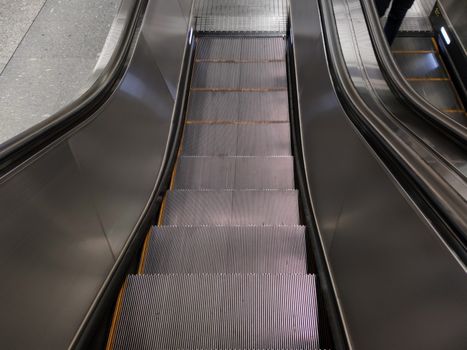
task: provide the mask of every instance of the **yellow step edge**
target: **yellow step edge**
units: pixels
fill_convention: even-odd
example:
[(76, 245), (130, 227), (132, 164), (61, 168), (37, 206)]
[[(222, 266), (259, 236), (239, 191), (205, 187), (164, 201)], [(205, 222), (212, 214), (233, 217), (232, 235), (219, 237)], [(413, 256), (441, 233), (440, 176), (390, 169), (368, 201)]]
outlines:
[(115, 338), (117, 325), (118, 321), (120, 317), (122, 306), (124, 292), (126, 289), (127, 283), (127, 279), (125, 279), (125, 281), (120, 289), (113, 315), (112, 320), (111, 326), (106, 346), (106, 350), (112, 350)]
[(466, 112), (462, 109), (443, 109), (442, 112), (449, 113), (464, 113)]
[(393, 50), (392, 53), (395, 54), (409, 54), (407, 55), (414, 54), (423, 54), (436, 53), (436, 51), (434, 50)]
[(145, 263), (148, 249), (150, 236), (152, 233), (152, 226), (147, 233), (144, 241), (143, 248), (141, 253), (140, 260), (138, 268), (138, 274), (142, 274), (144, 270)]
[(167, 195), (166, 193), (162, 202), (161, 208), (158, 219), (157, 226), (162, 226), (163, 224), (163, 219), (165, 210)]
[(432, 77), (406, 77), (406, 80), (411, 81), (448, 81), (451, 80), (447, 77), (434, 78)]

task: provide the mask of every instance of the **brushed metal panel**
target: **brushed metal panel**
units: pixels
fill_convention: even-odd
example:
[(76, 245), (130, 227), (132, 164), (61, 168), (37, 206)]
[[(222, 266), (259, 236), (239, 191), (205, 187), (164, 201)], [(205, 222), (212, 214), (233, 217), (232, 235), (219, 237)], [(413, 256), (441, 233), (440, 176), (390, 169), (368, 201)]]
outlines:
[[(151, 1), (143, 21), (142, 34), (138, 36), (125, 74), (115, 92), (96, 114), (61, 139), (52, 149), (44, 151), (40, 157), (29, 160), (12, 174), (0, 179), (0, 206), (2, 213), (0, 224), (0, 270), (3, 278), (0, 287), (2, 310), (0, 317), (0, 336), (2, 349), (63, 349), (68, 348), (107, 277), (139, 218), (157, 181), (167, 140), (185, 42), (186, 21), (182, 16), (165, 27), (165, 36), (157, 32), (157, 25), (165, 22), (154, 18), (171, 19), (171, 13), (181, 12), (177, 2), (163, 2)], [(167, 62), (157, 60), (166, 54)]]
[(187, 24), (189, 24), (190, 19), (191, 11), (193, 0), (178, 0), (179, 5), (186, 20)]
[(147, 15), (144, 20), (141, 34), (148, 43), (156, 63), (159, 67), (163, 77), (173, 98), (175, 99), (182, 64), (183, 54), (187, 33), (187, 23), (184, 15), (177, 1), (169, 0), (152, 0), (148, 5), (146, 11)]
[[(342, 109), (330, 81), (320, 24), (317, 3), (305, 0), (295, 0), (290, 3), (300, 106), (302, 140), (310, 191), (319, 230), (323, 241), (351, 344), (356, 349), (454, 349), (463, 349), (467, 342), (465, 328), (467, 321), (467, 282), (463, 268), (443, 243), (429, 223), (413, 205), (404, 192), (355, 130)], [(308, 67), (321, 67), (312, 70)]]
[(464, 52), (467, 52), (467, 23), (465, 19), (467, 18), (467, 7), (464, 1), (460, 0), (437, 0), (442, 6), (453, 28), (452, 28), (459, 40), (463, 47)]
[(62, 143), (13, 176), (0, 184), (0, 205), (2, 218), (0, 222), (0, 271), (2, 278), (0, 285), (0, 297), (2, 308), (0, 319), (0, 331), (1, 347), (7, 349), (66, 349), (114, 262), (113, 257), (94, 208), (91, 191), (83, 179), (67, 143)]
[(173, 100), (158, 67), (154, 65), (151, 51), (143, 36), (139, 43), (133, 59), (133, 63), (114, 98), (106, 104), (96, 119), (71, 138), (70, 144), (83, 174), (91, 189), (96, 208), (115, 255), (118, 256), (122, 248), (145, 206), (153, 188), (163, 160), (172, 114)]

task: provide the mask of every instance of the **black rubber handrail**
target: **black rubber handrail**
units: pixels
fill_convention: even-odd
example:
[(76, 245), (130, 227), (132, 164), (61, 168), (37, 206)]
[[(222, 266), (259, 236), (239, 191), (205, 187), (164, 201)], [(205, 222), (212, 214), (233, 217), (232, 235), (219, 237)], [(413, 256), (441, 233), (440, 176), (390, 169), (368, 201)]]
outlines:
[(419, 115), (426, 119), (430, 123), (438, 127), (461, 146), (467, 149), (467, 127), (459, 123), (435, 107), (419, 95), (406, 80), (394, 59), (379, 20), (373, 0), (360, 0), (375, 53), (380, 66), (381, 71), (392, 91), (396, 95), (401, 99), (413, 110)]
[(148, 0), (122, 0), (118, 16), (125, 18), (126, 22), (115, 49), (106, 66), (90, 88), (75, 100), (43, 121), (8, 140), (0, 145), (0, 177), (9, 171), (17, 165), (42, 149), (76, 126), (92, 116), (111, 94), (124, 74), (128, 62), (130, 49), (142, 15), (147, 4)]
[[(344, 59), (337, 31), (337, 27), (331, 2), (327, 0), (319, 0), (323, 32), (329, 65), (338, 97), (346, 108), (347, 113), (354, 124), (380, 156), (417, 203), (428, 215), (447, 243), (465, 265), (467, 258), (467, 202), (451, 187), (449, 183), (418, 155), (413, 148), (402, 140), (398, 133), (386, 124), (381, 117), (366, 105), (353, 84)], [(392, 115), (387, 115), (387, 120), (393, 120)], [(405, 132), (401, 126), (400, 131)], [(418, 143), (414, 139), (414, 144)]]

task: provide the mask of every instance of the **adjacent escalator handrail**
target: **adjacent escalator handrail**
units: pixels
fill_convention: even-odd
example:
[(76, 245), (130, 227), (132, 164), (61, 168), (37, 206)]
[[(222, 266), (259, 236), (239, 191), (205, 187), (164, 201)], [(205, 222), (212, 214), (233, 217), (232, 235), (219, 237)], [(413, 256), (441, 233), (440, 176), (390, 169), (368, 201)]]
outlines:
[(102, 105), (118, 83), (123, 75), (128, 59), (128, 54), (142, 14), (148, 0), (122, 0), (117, 17), (126, 19), (114, 50), (108, 63), (91, 86), (78, 98), (43, 121), (19, 134), (0, 145), (0, 176), (6, 173), (20, 162), (55, 140), (75, 126), (90, 117)]
[(373, 0), (360, 0), (365, 18), (369, 29), (369, 33), (381, 71), (385, 77), (389, 86), (392, 88), (393, 92), (409, 104), (410, 107), (433, 124), (439, 127), (449, 135), (459, 144), (465, 148), (467, 145), (467, 128), (445, 114), (421, 97), (406, 80), (394, 59), (380, 23)]
[[(370, 133), (377, 142), (382, 145), (382, 152), (386, 153), (400, 165), (404, 171), (422, 192), (422, 196), (428, 200), (427, 204), (440, 214), (441, 218), (448, 222), (453, 232), (444, 238), (460, 259), (465, 263), (467, 256), (466, 252), (467, 238), (467, 202), (428, 164), (420, 157), (414, 149), (402, 140), (399, 133), (408, 133), (401, 128), (396, 132), (394, 126), (386, 125), (382, 118), (371, 110), (362, 99), (352, 82), (344, 60), (337, 31), (332, 3), (327, 0), (319, 0), (324, 38), (329, 63), (337, 93), (344, 104), (349, 106), (350, 115), (355, 115), (352, 119), (358, 128), (366, 133)], [(388, 120), (394, 120), (389, 116)]]

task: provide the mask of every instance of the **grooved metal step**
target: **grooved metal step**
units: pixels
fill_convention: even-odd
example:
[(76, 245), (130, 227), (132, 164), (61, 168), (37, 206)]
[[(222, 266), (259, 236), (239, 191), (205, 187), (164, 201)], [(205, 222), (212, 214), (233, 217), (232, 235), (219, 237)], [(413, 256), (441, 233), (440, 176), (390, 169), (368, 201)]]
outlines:
[(220, 89), (262, 89), (267, 90), (271, 89), (275, 90), (279, 89), (286, 90), (287, 86), (286, 67), (285, 62), (264, 62), (242, 63), (196, 62), (194, 66), (191, 88)]
[(178, 190), (167, 192), (166, 201), (163, 218), (163, 225), (299, 225), (298, 190), (282, 190), (260, 191), (253, 190), (239, 191), (203, 191)]
[(210, 37), (200, 37), (197, 42), (196, 60), (229, 60), (242, 61), (285, 60), (286, 48), (286, 42), (284, 37), (265, 37), (261, 38), (255, 37), (227, 37), (223, 36), (219, 37), (212, 36)]
[(399, 67), (406, 78), (436, 79), (443, 78), (447, 79), (448, 77), (446, 72), (437, 54), (435, 53), (423, 53), (419, 54), (401, 54), (393, 55)]
[(164, 349), (314, 349), (319, 349), (316, 291), (314, 275), (290, 274), (204, 274), (202, 275), (129, 275), (124, 293), (112, 345), (113, 350)]
[(192, 91), (190, 94), (187, 117), (187, 121), (281, 121), (285, 122), (289, 121), (288, 95), (286, 91), (244, 92), (206, 92)]
[(144, 261), (144, 274), (197, 273), (307, 273), (306, 263), (305, 226), (221, 226), (193, 227), (163, 226), (155, 227), (150, 237), (149, 243)]
[(291, 156), (290, 123), (273, 123), (271, 124), (234, 125), (230, 124), (187, 124), (185, 127), (182, 145), (182, 155), (193, 156)]
[(173, 189), (195, 189), (199, 190), (206, 189), (294, 189), (294, 176), (293, 157), (289, 156), (277, 157), (209, 157), (183, 156), (178, 159)]

